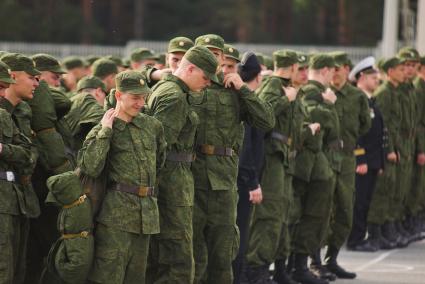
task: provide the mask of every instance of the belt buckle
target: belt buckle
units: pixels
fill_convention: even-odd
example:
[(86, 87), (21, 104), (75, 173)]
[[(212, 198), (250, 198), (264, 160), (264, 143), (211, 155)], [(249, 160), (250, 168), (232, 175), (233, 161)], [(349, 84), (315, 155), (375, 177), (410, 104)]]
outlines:
[(208, 155), (214, 155), (215, 150), (215, 146), (213, 145), (204, 144), (202, 147), (203, 152)]
[(6, 171), (6, 177), (7, 181), (12, 182), (16, 181), (15, 180), (15, 176), (14, 173), (10, 171)]
[(144, 197), (148, 196), (148, 192), (149, 188), (147, 187), (139, 187), (138, 194), (140, 197)]

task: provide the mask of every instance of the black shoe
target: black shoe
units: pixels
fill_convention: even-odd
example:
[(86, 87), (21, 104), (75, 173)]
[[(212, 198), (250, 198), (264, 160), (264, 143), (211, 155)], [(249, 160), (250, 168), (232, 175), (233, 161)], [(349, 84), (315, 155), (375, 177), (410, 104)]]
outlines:
[(285, 262), (287, 261), (285, 259), (275, 260), (275, 272), (273, 278), (274, 281), (279, 284), (297, 284), (297, 283), (293, 281), (287, 272), (286, 266)]
[(317, 278), (307, 267), (307, 260), (308, 256), (304, 254), (295, 254), (295, 269), (292, 275), (292, 279), (302, 284), (328, 284), (330, 283), (326, 280)]
[(271, 276), (268, 269), (269, 267), (270, 266), (252, 267), (248, 266), (247, 269), (247, 277), (249, 281), (249, 283), (254, 284), (279, 284), (272, 280), (271, 281)]
[(379, 248), (385, 250), (393, 249), (397, 247), (397, 243), (395, 242), (390, 241), (385, 238), (386, 237), (380, 236), (380, 238), (378, 240)]
[(338, 278), (345, 279), (352, 279), (356, 278), (357, 274), (353, 272), (349, 272), (344, 269), (336, 263), (330, 263), (325, 265), (325, 267), (331, 272), (335, 274)]
[(363, 252), (375, 252), (379, 250), (379, 248), (377, 245), (370, 241), (367, 240), (363, 242), (355, 245), (352, 245), (348, 246), (347, 244), (347, 249), (352, 251)]
[(337, 264), (337, 257), (339, 252), (338, 248), (332, 246), (328, 246), (327, 252), (325, 258), (326, 265), (325, 266), (329, 271), (335, 274), (338, 278), (347, 279), (352, 279), (356, 278), (356, 273), (350, 272), (347, 271)]
[(335, 274), (331, 272), (325, 267), (321, 264), (311, 264), (310, 267), (310, 271), (318, 278), (330, 281), (335, 281), (337, 278)]

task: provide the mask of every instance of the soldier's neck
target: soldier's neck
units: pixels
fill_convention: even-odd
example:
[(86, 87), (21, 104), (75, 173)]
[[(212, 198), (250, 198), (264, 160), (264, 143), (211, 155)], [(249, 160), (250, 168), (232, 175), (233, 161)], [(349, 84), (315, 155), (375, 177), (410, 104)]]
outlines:
[(273, 72), (274, 77), (275, 76), (280, 77), (284, 79), (288, 79), (289, 80), (291, 78), (292, 72), (291, 70), (282, 69), (278, 69)]
[(395, 87), (398, 87), (399, 83), (398, 81), (393, 78), (389, 76), (388, 77), (388, 82)]
[(11, 88), (8, 88), (4, 97), (6, 99), (11, 103), (14, 107), (18, 105), (22, 100), (17, 96), (16, 95)]
[(327, 87), (329, 86), (329, 82), (327, 82), (325, 78), (319, 74), (312, 73), (311, 75), (310, 73), (309, 80), (311, 80), (316, 81), (320, 83), (324, 86)]

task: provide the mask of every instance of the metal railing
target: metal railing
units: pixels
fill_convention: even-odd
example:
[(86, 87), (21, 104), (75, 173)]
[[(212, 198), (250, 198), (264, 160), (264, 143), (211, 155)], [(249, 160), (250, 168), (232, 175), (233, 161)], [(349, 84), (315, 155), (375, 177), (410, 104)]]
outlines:
[[(168, 42), (154, 41), (130, 41), (124, 46), (85, 45), (73, 44), (34, 43), (16, 42), (0, 42), (0, 50), (12, 52), (16, 52), (30, 55), (38, 53), (47, 53), (59, 58), (62, 58), (71, 55), (83, 56), (92, 55), (115, 55), (125, 57), (129, 56), (133, 49), (139, 47), (145, 47), (153, 50), (157, 52), (165, 52), (167, 48)], [(303, 45), (289, 45), (267, 44), (257, 44), (235, 43), (233, 44), (240, 52), (251, 51), (259, 52), (270, 55), (274, 51), (280, 49), (291, 49), (308, 53), (315, 52), (323, 52), (339, 50), (347, 52), (352, 60), (356, 62), (367, 56), (380, 56), (380, 49), (378, 46), (374, 47), (360, 47), (338, 46), (325, 46)]]

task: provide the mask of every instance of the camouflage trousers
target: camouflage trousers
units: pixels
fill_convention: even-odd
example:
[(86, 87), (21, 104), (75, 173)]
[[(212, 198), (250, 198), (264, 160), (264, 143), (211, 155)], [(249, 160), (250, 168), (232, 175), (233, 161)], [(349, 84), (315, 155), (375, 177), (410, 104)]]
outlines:
[[(0, 214), (0, 284), (18, 284), (23, 283), (25, 275), (26, 261), (26, 250), (29, 227), (29, 221), (27, 217), (5, 214)], [(38, 279), (33, 279), (35, 284)]]
[(293, 201), (292, 180), (292, 176), (287, 174), (280, 155), (272, 154), (267, 154), (262, 178), (260, 183), (262, 188), (263, 200), (260, 204), (253, 206), (252, 211), (247, 254), (246, 255), (246, 261), (249, 266), (254, 267), (269, 265), (277, 259), (286, 259), (289, 255), (290, 251), (289, 244), (289, 234), (288, 229), (290, 208)]
[(424, 207), (425, 203), (424, 204), (425, 192), (425, 166), (420, 166), (416, 163), (415, 159), (414, 162), (412, 172), (412, 183), (411, 188), (406, 198), (406, 202), (405, 206), (409, 215), (413, 216), (417, 216), (421, 211)]
[(90, 283), (127, 284), (144, 284), (148, 255), (150, 235), (142, 234), (135, 234), (115, 229), (99, 223), (96, 228), (95, 239), (95, 257), (92, 269), (88, 278)]
[(147, 274), (147, 283), (163, 283), (188, 284), (193, 283), (194, 275), (193, 242), (192, 217), (193, 206), (178, 206), (166, 205), (158, 202), (160, 217), (160, 233), (151, 237), (150, 247), (149, 264)]
[(356, 157), (351, 153), (344, 153), (343, 156), (341, 171), (337, 174), (333, 196), (334, 196), (333, 201), (329, 232), (328, 245), (337, 248), (341, 248), (351, 232), (353, 220), (353, 215), (355, 196), (355, 179)]
[(237, 254), (239, 247), (239, 231), (236, 225), (236, 212), (238, 195), (235, 187), (228, 190), (216, 190), (195, 188), (195, 199), (193, 217), (193, 245), (195, 264), (195, 276), (194, 283), (224, 283), (229, 284), (233, 282), (232, 263)]
[(295, 222), (291, 239), (291, 245), (292, 249), (295, 254), (305, 254), (312, 255), (324, 244), (328, 231), (329, 223), (331, 212), (333, 193), (335, 182), (335, 178), (333, 177), (325, 181), (314, 181), (306, 182), (295, 177), (293, 181), (294, 193), (294, 202), (297, 209), (298, 216), (294, 217)]
[(407, 202), (406, 202), (412, 188), (413, 156), (406, 153), (406, 155), (401, 154), (401, 156), (396, 178), (396, 190), (392, 201), (390, 205), (390, 213), (395, 221), (403, 221), (408, 211)]

